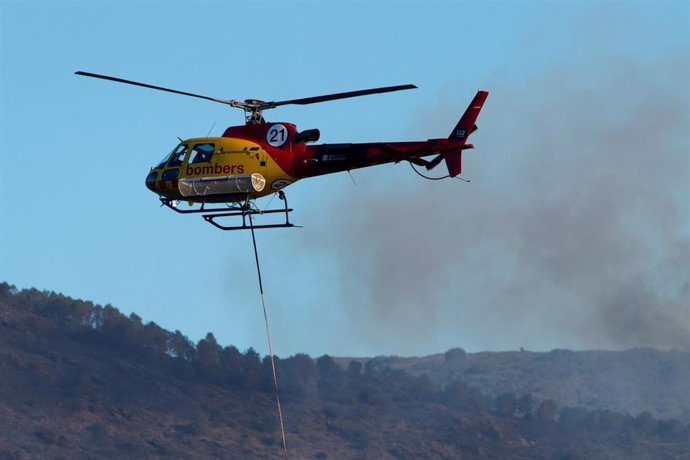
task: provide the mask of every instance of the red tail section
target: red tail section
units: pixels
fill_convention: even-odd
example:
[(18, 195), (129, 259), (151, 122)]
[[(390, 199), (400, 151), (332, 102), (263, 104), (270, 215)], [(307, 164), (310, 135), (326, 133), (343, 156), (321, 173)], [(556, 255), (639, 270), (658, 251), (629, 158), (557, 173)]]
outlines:
[(473, 147), (470, 145), (465, 145), (469, 135), (477, 129), (476, 122), (478, 116), (489, 94), (487, 91), (478, 91), (476, 95), (449, 136), (449, 140), (458, 142), (458, 151), (444, 154), (450, 177), (458, 176), (462, 171), (461, 163), (461, 153), (463, 149)]

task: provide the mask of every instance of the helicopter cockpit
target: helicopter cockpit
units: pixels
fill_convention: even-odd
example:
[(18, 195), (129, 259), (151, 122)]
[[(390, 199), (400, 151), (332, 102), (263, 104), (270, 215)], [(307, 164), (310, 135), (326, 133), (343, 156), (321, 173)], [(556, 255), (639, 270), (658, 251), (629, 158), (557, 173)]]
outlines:
[(161, 169), (167, 164), (172, 167), (173, 166), (180, 166), (188, 150), (188, 144), (181, 143), (176, 146), (171, 152), (166, 155), (158, 165), (152, 169)]
[[(207, 171), (211, 172), (210, 167), (200, 167), (206, 163), (210, 163), (214, 155), (215, 149), (215, 144), (208, 142), (201, 142), (196, 144), (187, 142), (183, 142), (179, 144), (158, 163), (151, 171), (146, 179), (146, 185), (151, 191), (158, 192), (158, 188), (167, 189), (166, 185), (170, 185), (176, 188), (176, 184), (165, 184), (166, 181), (175, 181), (181, 176), (180, 169), (185, 163), (187, 166), (187, 174), (192, 174), (198, 170), (197, 175)], [(196, 167), (192, 165), (201, 165)]]
[[(145, 182), (146, 187), (150, 190), (159, 193), (158, 188), (164, 187), (164, 185), (156, 186), (157, 181), (163, 184), (167, 181), (173, 181), (178, 179), (179, 175), (179, 168), (184, 160), (189, 148), (188, 144), (182, 143), (179, 144), (156, 165), (147, 176)], [(164, 169), (161, 174), (159, 180), (159, 170)]]
[[(181, 166), (189, 149), (189, 145), (186, 143), (180, 143), (170, 153), (166, 155), (162, 161), (152, 169), (161, 169), (167, 166), (168, 168)], [(193, 164), (202, 163), (211, 161), (215, 148), (214, 143), (201, 143), (193, 146), (192, 151), (189, 156), (188, 163)]]

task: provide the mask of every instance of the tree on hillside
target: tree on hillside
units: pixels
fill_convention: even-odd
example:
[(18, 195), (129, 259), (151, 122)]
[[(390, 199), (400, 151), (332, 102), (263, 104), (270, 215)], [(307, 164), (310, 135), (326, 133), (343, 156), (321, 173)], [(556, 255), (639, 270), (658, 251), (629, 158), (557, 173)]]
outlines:
[(411, 377), (408, 382), (408, 394), (411, 400), (423, 401), (427, 402), (432, 401), (437, 401), (439, 398), (439, 387), (426, 372), (422, 376), (409, 376)]
[(517, 409), (521, 416), (527, 418), (531, 416), (534, 405), (534, 399), (531, 393), (528, 393), (519, 398), (517, 402)]
[(363, 367), (361, 362), (355, 361), (350, 361), (347, 368), (347, 376), (349, 380), (358, 380), (362, 372)]
[(169, 354), (171, 350), (170, 343), (170, 333), (153, 322), (149, 322), (144, 326), (141, 341), (143, 347), (155, 355), (165, 354)]
[(552, 421), (555, 419), (557, 412), (557, 406), (555, 402), (551, 400), (547, 399), (542, 401), (539, 406), (537, 410), (536, 415), (539, 420), (546, 421)]
[(636, 417), (634, 418), (633, 427), (641, 433), (646, 434), (652, 434), (656, 427), (656, 421), (650, 412), (646, 411), (641, 413)]
[(518, 409), (518, 401), (514, 393), (508, 392), (500, 395), (496, 397), (495, 408), (497, 415), (505, 417), (512, 417)]
[(222, 381), (223, 373), (223, 369), (221, 363), (221, 353), (222, 349), (218, 344), (213, 334), (209, 332), (204, 339), (200, 340), (197, 344), (196, 351), (192, 362), (198, 377), (200, 377), (205, 380), (218, 383)]
[(172, 335), (171, 340), (171, 354), (175, 357), (180, 359), (191, 362), (195, 352), (195, 348), (193, 343), (177, 329)]
[(15, 296), (17, 292), (15, 285), (11, 285), (6, 282), (0, 282), (0, 300), (5, 300), (11, 298)]
[(450, 349), (444, 353), (445, 362), (448, 364), (459, 362), (464, 360), (466, 356), (466, 351), (462, 348), (457, 347)]
[(442, 401), (448, 406), (453, 408), (476, 411), (485, 411), (490, 407), (491, 399), (481, 393), (479, 389), (469, 386), (465, 381), (454, 381), (446, 386), (442, 393)]
[(95, 329), (100, 331), (100, 335), (96, 339), (103, 344), (122, 351), (131, 351), (138, 348), (135, 329), (132, 321), (111, 305), (107, 305), (98, 312), (95, 318)]
[(179, 378), (190, 379), (194, 378), (194, 369), (192, 365), (192, 360), (196, 351), (193, 343), (177, 329), (170, 337), (170, 354), (174, 358), (173, 365), (173, 371)]
[(248, 348), (243, 356), (243, 366), (245, 377), (245, 384), (247, 388), (254, 389), (258, 389), (262, 379), (262, 369), (260, 356), (252, 347)]
[(324, 355), (317, 359), (316, 366), (318, 373), (318, 384), (320, 388), (335, 390), (339, 388), (343, 383), (344, 374), (342, 370), (329, 355)]
[(285, 394), (300, 399), (304, 398), (308, 393), (309, 388), (312, 388), (316, 380), (317, 371), (313, 360), (307, 354), (297, 354), (287, 359), (282, 360), (279, 367), (281, 384), (281, 390), (284, 390)]
[(221, 353), (221, 359), (224, 375), (224, 380), (230, 385), (234, 387), (239, 387), (245, 384), (246, 380), (246, 376), (243, 365), (244, 357), (235, 346), (226, 346)]

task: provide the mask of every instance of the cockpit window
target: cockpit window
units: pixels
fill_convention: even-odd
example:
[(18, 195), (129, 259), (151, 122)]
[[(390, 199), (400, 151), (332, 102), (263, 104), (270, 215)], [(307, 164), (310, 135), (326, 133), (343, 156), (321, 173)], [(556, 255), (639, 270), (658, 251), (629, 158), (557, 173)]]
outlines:
[(180, 144), (174, 148), (171, 152), (166, 155), (154, 169), (158, 169), (164, 167), (168, 160), (175, 155), (175, 156), (179, 156), (181, 150), (181, 156), (180, 163), (184, 157), (184, 153), (186, 152), (188, 147), (184, 144)]
[(180, 144), (173, 152), (170, 158), (168, 165), (170, 167), (178, 166), (181, 165), (188, 150), (188, 145), (184, 144)]
[(171, 153), (169, 153), (165, 155), (165, 156), (157, 165), (154, 169), (158, 169), (163, 167), (166, 163), (168, 159), (171, 155)]
[(198, 144), (193, 147), (192, 152), (190, 156), (190, 163), (193, 164), (206, 162), (210, 161), (214, 151), (214, 144), (208, 143)]

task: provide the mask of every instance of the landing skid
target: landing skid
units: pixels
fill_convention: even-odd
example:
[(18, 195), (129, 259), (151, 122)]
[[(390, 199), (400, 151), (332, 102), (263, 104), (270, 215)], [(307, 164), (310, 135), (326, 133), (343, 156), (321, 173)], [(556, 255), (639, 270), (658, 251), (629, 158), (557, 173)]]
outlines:
[[(200, 207), (195, 209), (179, 209), (176, 205), (177, 201), (161, 198), (161, 203), (176, 212), (182, 214), (196, 214), (201, 213), (202, 217), (205, 221), (222, 230), (227, 231), (257, 229), (298, 227), (293, 224), (289, 221), (289, 213), (294, 210), (288, 207), (288, 201), (283, 191), (278, 192), (279, 199), (285, 203), (283, 209), (270, 209), (264, 210), (258, 209), (254, 203), (248, 197), (242, 202), (236, 202), (228, 204), (224, 207), (217, 207), (207, 208), (205, 203), (201, 203)], [(280, 223), (254, 225), (252, 217), (257, 215), (272, 214), (284, 214), (285, 218), (285, 223)], [(241, 217), (242, 221), (242, 225), (224, 225), (214, 220), (220, 218), (231, 218), (233, 217)]]

